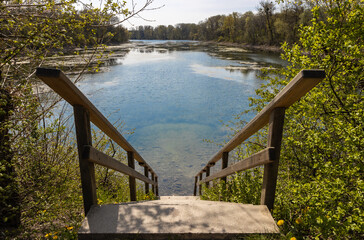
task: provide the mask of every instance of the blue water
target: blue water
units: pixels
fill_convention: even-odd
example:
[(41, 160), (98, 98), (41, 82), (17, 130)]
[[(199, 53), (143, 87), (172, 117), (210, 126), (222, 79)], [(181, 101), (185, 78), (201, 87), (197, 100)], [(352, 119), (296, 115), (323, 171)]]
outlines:
[[(260, 81), (256, 76), (258, 70), (244, 70), (244, 66), (257, 66), (257, 59), (269, 62), (279, 61), (277, 56), (268, 57), (253, 53), (246, 53), (248, 61), (232, 60), (216, 57), (205, 51), (194, 50), (174, 51), (162, 51), (155, 49), (144, 51), (137, 47), (131, 50), (124, 59), (119, 60), (120, 65), (111, 66), (109, 71), (98, 74), (88, 75), (78, 85), (100, 111), (112, 122), (120, 120), (125, 123), (124, 130), (134, 130), (134, 134), (124, 136), (153, 168), (159, 176), (160, 190), (160, 195), (192, 195), (194, 176), (200, 169), (218, 149), (217, 145), (204, 142), (205, 138), (221, 144), (228, 132), (221, 122), (225, 123), (233, 119), (235, 115), (247, 109), (249, 103), (248, 98), (255, 95), (255, 89), (259, 87)], [(253, 116), (246, 116), (247, 120)]]

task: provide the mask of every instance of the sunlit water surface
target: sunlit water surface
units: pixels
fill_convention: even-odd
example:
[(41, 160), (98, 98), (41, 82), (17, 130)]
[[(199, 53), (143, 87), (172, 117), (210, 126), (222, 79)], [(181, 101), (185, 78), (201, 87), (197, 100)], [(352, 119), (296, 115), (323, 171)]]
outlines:
[[(146, 51), (145, 47), (157, 42), (150, 41), (130, 50), (124, 59), (118, 59), (119, 65), (111, 66), (109, 71), (103, 73), (88, 75), (78, 85), (102, 113), (112, 122), (120, 120), (125, 123), (125, 130), (134, 130), (134, 134), (124, 136), (153, 168), (159, 176), (159, 189), (160, 195), (192, 195), (194, 176), (200, 169), (218, 149), (215, 144), (207, 143), (202, 140), (207, 139), (220, 143), (229, 132), (223, 126), (221, 121), (225, 123), (233, 119), (235, 115), (247, 109), (249, 103), (248, 98), (255, 95), (255, 89), (259, 87), (261, 82), (256, 75), (261, 64), (282, 64), (278, 56), (247, 52), (234, 53), (239, 55), (238, 59), (232, 60), (210, 51), (194, 49), (181, 51), (164, 49), (162, 45), (151, 47)], [(253, 116), (246, 116), (247, 121)], [(158, 44), (166, 43), (159, 40)]]

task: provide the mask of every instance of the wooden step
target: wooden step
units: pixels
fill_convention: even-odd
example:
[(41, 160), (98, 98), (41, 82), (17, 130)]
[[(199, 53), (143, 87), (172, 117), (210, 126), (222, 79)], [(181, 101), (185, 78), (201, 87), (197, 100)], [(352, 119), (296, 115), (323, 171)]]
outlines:
[(79, 239), (228, 239), (255, 234), (278, 234), (279, 230), (276, 224), (266, 206), (199, 200), (198, 197), (188, 196), (161, 196), (160, 200), (103, 205), (93, 206), (84, 220), (78, 233)]

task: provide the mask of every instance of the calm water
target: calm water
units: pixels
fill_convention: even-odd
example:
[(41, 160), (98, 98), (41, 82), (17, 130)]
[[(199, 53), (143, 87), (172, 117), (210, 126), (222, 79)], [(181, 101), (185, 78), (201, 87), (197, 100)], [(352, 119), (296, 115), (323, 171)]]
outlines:
[(86, 76), (78, 85), (104, 115), (112, 122), (122, 120), (125, 124), (125, 130), (134, 130), (134, 134), (124, 136), (153, 168), (159, 176), (160, 190), (160, 195), (191, 195), (193, 191), (193, 184), (194, 176), (200, 169), (218, 149), (214, 144), (203, 142), (204, 138), (220, 143), (228, 133), (220, 121), (227, 122), (233, 119), (235, 115), (248, 108), (248, 98), (255, 94), (254, 90), (259, 87), (260, 81), (256, 76), (262, 66), (282, 64), (278, 56), (261, 54), (201, 45), (196, 42), (181, 42), (149, 41), (146, 42), (134, 42), (134, 46), (124, 58), (118, 60), (119, 65), (111, 66), (108, 72)]

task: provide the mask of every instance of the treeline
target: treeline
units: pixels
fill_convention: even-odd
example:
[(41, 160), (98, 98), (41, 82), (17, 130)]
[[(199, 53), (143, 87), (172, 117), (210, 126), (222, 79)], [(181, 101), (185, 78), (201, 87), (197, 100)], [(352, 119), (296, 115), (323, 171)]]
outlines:
[(298, 41), (298, 30), (300, 25), (307, 26), (312, 18), (311, 10), (312, 6), (300, 3), (287, 3), (281, 7), (279, 12), (276, 11), (277, 5), (273, 2), (264, 1), (260, 3), (257, 13), (249, 12), (242, 13), (234, 12), (228, 15), (219, 15), (213, 16), (197, 24), (180, 23), (175, 26), (170, 25), (166, 26), (161, 25), (156, 27), (148, 26), (142, 26), (129, 30), (131, 34), (130, 39), (147, 39), (170, 40), (190, 40), (217, 41), (252, 44), (253, 45), (278, 45), (284, 42), (292, 43)]

